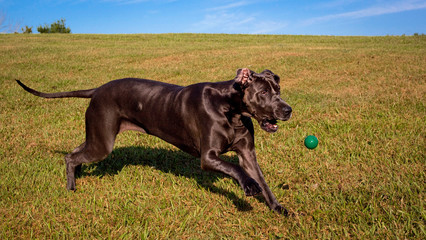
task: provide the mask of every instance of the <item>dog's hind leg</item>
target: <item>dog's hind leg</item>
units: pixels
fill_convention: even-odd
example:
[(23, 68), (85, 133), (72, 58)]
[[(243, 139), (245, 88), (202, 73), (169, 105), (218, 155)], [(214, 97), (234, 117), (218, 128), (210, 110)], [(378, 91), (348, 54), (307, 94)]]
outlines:
[[(71, 153), (76, 153), (81, 151), (85, 146), (86, 142), (83, 143), (72, 151)], [(75, 169), (75, 174), (79, 174), (81, 171), (81, 166), (83, 165), (79, 164), (81, 165), (77, 165)]]
[(73, 153), (80, 152), (85, 146), (86, 142), (83, 143), (76, 148), (70, 153)]
[(79, 151), (73, 152), (65, 156), (66, 167), (67, 179), (67, 190), (75, 190), (75, 176), (76, 172), (80, 170), (82, 163), (88, 163), (97, 162), (105, 159), (112, 150), (114, 142), (115, 136), (111, 137), (113, 138), (103, 139), (105, 141), (100, 141), (101, 139), (95, 144), (89, 145), (91, 144), (87, 144)]
[(112, 151), (115, 139), (116, 136), (119, 130), (119, 118), (110, 112), (94, 108), (89, 107), (86, 113), (86, 142), (82, 144), (69, 154), (65, 156), (67, 179), (67, 190), (75, 190), (75, 174), (77, 169), (84, 163), (90, 163), (100, 161), (106, 158)]

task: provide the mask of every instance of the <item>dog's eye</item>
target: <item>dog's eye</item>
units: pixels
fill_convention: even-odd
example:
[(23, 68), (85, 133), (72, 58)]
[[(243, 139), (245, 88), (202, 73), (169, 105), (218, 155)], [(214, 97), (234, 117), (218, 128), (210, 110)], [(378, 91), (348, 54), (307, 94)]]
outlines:
[(268, 90), (262, 90), (261, 93), (262, 95), (266, 95), (268, 92)]

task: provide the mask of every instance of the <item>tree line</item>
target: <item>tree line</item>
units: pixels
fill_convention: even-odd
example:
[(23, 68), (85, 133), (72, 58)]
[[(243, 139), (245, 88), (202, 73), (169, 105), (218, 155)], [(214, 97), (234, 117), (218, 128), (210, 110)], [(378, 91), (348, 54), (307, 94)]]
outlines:
[[(71, 29), (65, 25), (65, 19), (60, 19), (55, 22), (51, 23), (49, 27), (48, 23), (43, 26), (41, 25), (37, 27), (37, 31), (40, 33), (71, 33)], [(21, 29), (23, 33), (32, 33), (32, 27), (24, 26), (26, 27)]]
[[(51, 25), (45, 24), (44, 26), (40, 25), (36, 28), (39, 33), (71, 33), (71, 28), (66, 26), (66, 21), (65, 19), (61, 19), (49, 24)], [(0, 33), (18, 33), (19, 29), (19, 23), (14, 23), (6, 18), (6, 14), (2, 12), (0, 12)], [(31, 26), (26, 26), (22, 28), (21, 27), (21, 32), (24, 33), (28, 34), (33, 33), (33, 27)]]

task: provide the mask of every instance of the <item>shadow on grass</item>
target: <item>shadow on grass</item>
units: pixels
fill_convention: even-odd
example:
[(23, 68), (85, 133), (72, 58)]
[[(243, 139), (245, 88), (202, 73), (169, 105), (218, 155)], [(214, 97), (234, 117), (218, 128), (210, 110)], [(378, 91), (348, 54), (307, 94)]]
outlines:
[[(80, 172), (76, 177), (93, 176), (97, 176), (114, 175), (120, 172), (125, 166), (132, 165), (138, 165), (149, 166), (167, 173), (171, 173), (177, 176), (183, 176), (189, 178), (195, 179), (198, 185), (213, 193), (225, 196), (232, 201), (239, 211), (247, 211), (252, 210), (252, 206), (245, 200), (240, 198), (232, 192), (216, 187), (213, 183), (219, 179), (227, 176), (218, 173), (202, 171), (200, 167), (200, 159), (191, 156), (179, 150), (170, 150), (158, 148), (150, 148), (138, 146), (124, 147), (115, 149), (105, 160), (95, 163), (87, 165), (83, 165)], [(238, 157), (221, 156), (222, 159), (229, 162), (238, 163)]]

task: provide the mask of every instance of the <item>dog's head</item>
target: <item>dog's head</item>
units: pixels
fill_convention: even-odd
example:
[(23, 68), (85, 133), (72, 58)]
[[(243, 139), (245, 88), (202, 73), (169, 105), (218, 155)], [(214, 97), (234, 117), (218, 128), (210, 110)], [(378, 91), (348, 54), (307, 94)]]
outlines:
[(252, 117), (258, 121), (262, 129), (268, 132), (276, 132), (278, 129), (277, 120), (287, 121), (291, 118), (292, 109), (280, 96), (280, 88), (279, 84), (280, 80), (279, 76), (269, 70), (265, 70), (259, 74), (246, 68), (236, 70), (237, 74), (234, 80), (239, 88), (243, 93), (243, 103), (244, 105), (242, 115)]

